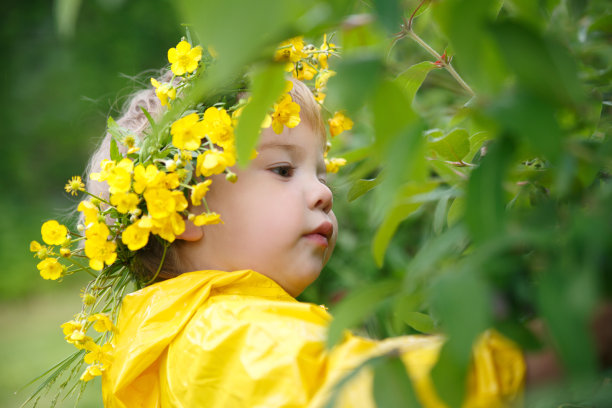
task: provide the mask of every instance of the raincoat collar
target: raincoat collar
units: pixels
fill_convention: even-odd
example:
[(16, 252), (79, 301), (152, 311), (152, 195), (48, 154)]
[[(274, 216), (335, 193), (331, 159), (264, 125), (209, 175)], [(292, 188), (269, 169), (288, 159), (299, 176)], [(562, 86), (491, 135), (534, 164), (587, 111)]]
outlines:
[[(123, 388), (131, 384), (130, 389), (150, 390), (157, 387), (155, 376), (149, 375), (148, 371), (154, 371), (160, 357), (168, 345), (185, 326), (202, 305), (212, 296), (220, 294), (250, 296), (281, 301), (298, 302), (273, 280), (252, 270), (245, 270), (230, 272), (211, 270), (185, 273), (179, 276), (147, 287), (128, 295), (124, 298), (118, 320), (114, 363), (103, 373), (103, 382), (105, 394), (120, 396)], [(156, 398), (149, 393), (146, 398)]]

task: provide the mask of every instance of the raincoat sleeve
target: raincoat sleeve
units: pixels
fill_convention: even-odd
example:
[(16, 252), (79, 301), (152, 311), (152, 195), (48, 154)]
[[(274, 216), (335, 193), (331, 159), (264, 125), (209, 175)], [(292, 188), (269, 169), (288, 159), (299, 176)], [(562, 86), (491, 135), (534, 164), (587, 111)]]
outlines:
[[(394, 350), (399, 350), (420, 401), (426, 407), (445, 407), (436, 395), (429, 374), (437, 359), (443, 340), (435, 336), (407, 336), (380, 342), (348, 334), (342, 343), (331, 350), (325, 350), (325, 338), (330, 316), (318, 306), (296, 302), (279, 302), (245, 297), (218, 296), (205, 308), (198, 311), (178, 336), (174, 339), (160, 359), (161, 407), (324, 407), (332, 390), (340, 380), (367, 359)], [(502, 407), (517, 397), (521, 390), (524, 373), (524, 365), (521, 353), (514, 345), (492, 331), (483, 336), (474, 351), (465, 407)], [(375, 407), (372, 395), (372, 373), (367, 369), (362, 369), (340, 391), (337, 407)]]

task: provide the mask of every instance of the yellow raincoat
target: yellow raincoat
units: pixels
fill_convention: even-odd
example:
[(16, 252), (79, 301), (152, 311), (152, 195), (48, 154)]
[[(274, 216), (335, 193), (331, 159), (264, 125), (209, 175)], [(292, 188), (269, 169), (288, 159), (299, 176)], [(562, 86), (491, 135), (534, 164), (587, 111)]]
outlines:
[[(435, 363), (443, 340), (436, 336), (408, 336), (379, 341), (348, 335), (342, 343), (330, 350), (325, 349), (326, 333), (331, 317), (322, 307), (296, 301), (272, 280), (255, 272), (246, 270), (233, 272), (211, 271), (191, 272), (151, 286), (126, 296), (119, 316), (113, 364), (103, 374), (103, 395), (106, 408), (167, 407), (262, 407), (323, 407), (335, 383), (366, 359), (399, 347), (418, 396), (424, 407), (444, 407), (436, 395), (428, 373)], [(487, 333), (475, 348), (466, 407), (498, 407), (516, 399), (521, 390), (525, 368), (521, 353), (508, 341), (495, 334)], [(372, 392), (372, 374), (365, 368), (342, 390), (337, 407), (374, 407)]]

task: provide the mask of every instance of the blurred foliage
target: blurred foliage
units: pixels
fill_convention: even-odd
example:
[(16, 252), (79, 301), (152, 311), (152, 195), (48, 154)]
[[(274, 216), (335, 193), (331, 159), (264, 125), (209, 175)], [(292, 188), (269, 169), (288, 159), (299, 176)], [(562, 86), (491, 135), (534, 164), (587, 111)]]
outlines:
[(4, 96), (0, 103), (0, 120), (3, 124), (0, 169), (3, 175), (0, 184), (3, 193), (0, 199), (0, 257), (4, 262), (4, 270), (0, 278), (0, 300), (50, 288), (33, 275), (31, 255), (26, 251), (30, 240), (39, 235), (39, 224), (49, 217), (70, 218), (63, 186), (71, 175), (83, 173), (89, 155), (104, 132), (107, 115), (117, 113), (130, 94), (146, 85), (149, 77), (140, 75), (146, 70), (159, 69), (164, 65), (163, 56), (184, 32), (178, 24), (170, 2), (125, 2), (121, 0), (101, 0), (84, 2), (77, 11), (73, 36), (60, 36), (56, 24), (61, 2), (36, 0), (28, 2), (13, 2), (5, 7), (0, 26), (1, 45), (4, 57), (0, 85)]
[[(424, 2), (391, 0), (313, 0), (208, 2), (181, 0), (175, 3), (180, 22), (188, 22), (203, 44), (215, 46), (221, 60), (207, 81), (228, 81), (247, 64), (256, 63), (283, 39), (301, 34), (317, 40), (325, 32), (335, 31), (334, 41), (343, 47), (343, 58), (334, 66), (339, 74), (329, 80), (328, 99), (333, 108), (345, 108), (356, 123), (351, 135), (339, 135), (336, 149), (351, 161), (347, 172), (335, 178), (335, 210), (342, 226), (336, 253), (319, 280), (302, 295), (303, 300), (330, 304), (336, 317), (329, 333), (332, 343), (346, 326), (376, 337), (416, 333), (442, 332), (450, 336), (432, 376), (441, 396), (453, 407), (462, 399), (470, 347), (480, 332), (493, 326), (528, 350), (540, 346), (524, 325), (533, 317), (542, 317), (568, 374), (560, 387), (527, 395), (527, 406), (556, 406), (569, 401), (576, 406), (599, 406), (610, 397), (610, 387), (597, 387), (605, 373), (600, 373), (588, 322), (598, 302), (611, 296), (612, 188), (609, 181), (612, 168), (612, 25), (612, 9), (607, 0), (489, 0)], [(25, 25), (22, 15), (37, 16), (28, 10), (10, 10), (1, 31), (15, 39), (3, 89), (9, 89), (1, 114), (11, 139), (2, 166), (5, 191), (16, 191), (5, 231), (26, 230), (22, 202), (55, 202), (43, 193), (60, 191), (65, 178), (82, 170), (92, 138), (102, 133), (105, 115), (85, 110), (77, 94), (100, 100), (127, 83), (114, 73), (160, 66), (163, 53), (179, 36), (173, 23), (153, 3), (83, 2), (76, 18), (75, 35), (64, 41), (51, 34), (53, 20), (41, 10), (37, 21)], [(378, 402), (389, 404), (390, 392), (406, 387), (393, 360), (373, 361)], [(112, 29), (97, 30), (102, 15), (113, 19)], [(193, 94), (197, 99), (211, 86), (205, 82)], [(416, 9), (412, 26), (406, 24)]]

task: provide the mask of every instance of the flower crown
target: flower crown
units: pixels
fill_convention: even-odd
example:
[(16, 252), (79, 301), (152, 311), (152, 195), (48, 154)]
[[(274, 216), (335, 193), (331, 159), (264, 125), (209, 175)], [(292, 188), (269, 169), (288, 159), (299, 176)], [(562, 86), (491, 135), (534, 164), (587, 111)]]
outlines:
[[(247, 89), (243, 78), (233, 91), (220, 96), (214, 104), (202, 103), (186, 108), (175, 121), (161, 131), (167, 143), (151, 153), (142, 148), (148, 134), (141, 139), (109, 117), (107, 130), (111, 135), (110, 158), (100, 162), (100, 171), (89, 175), (92, 180), (106, 183), (107, 189), (101, 195), (88, 191), (80, 176), (72, 177), (65, 186), (66, 192), (73, 195), (83, 193), (89, 197), (79, 203), (77, 209), (83, 215), (74, 232), (55, 220), (46, 221), (41, 228), (43, 244), (33, 240), (29, 248), (40, 260), (37, 267), (44, 279), (57, 280), (80, 271), (88, 272), (93, 278), (82, 292), (82, 309), (73, 319), (61, 325), (66, 340), (78, 349), (67, 361), (51, 369), (45, 384), (51, 384), (63, 371), (69, 371), (69, 380), (81, 373), (80, 379), (86, 382), (102, 373), (112, 362), (112, 340), (120, 302), (130, 287), (140, 288), (155, 281), (162, 267), (168, 246), (185, 230), (185, 217), (198, 226), (222, 223), (221, 215), (208, 210), (205, 197), (212, 181), (206, 178), (212, 175), (225, 173), (228, 180), (234, 182), (238, 176), (230, 169), (237, 162), (234, 131), (247, 100), (239, 98)], [(301, 36), (281, 43), (274, 56), (275, 61), (285, 62), (293, 77), (309, 85), (318, 103), (323, 105), (328, 79), (336, 73), (328, 68), (328, 58), (337, 54), (338, 48), (324, 37), (321, 47), (305, 44)], [(172, 77), (167, 83), (151, 77), (151, 84), (165, 112), (170, 112), (189, 87), (215, 60), (214, 50), (192, 45), (183, 39), (167, 52)], [(288, 87), (266, 116), (262, 128), (271, 127), (278, 134), (286, 127), (293, 128), (300, 123), (300, 107), (289, 94), (293, 82), (287, 81)], [(154, 239), (163, 246), (162, 259), (154, 277), (145, 281), (131, 272), (135, 254)], [(352, 121), (339, 111), (328, 119), (330, 137), (352, 128)], [(326, 157), (327, 172), (335, 172), (347, 162), (343, 159)], [(203, 206), (207, 211), (192, 214), (190, 208)], [(155, 123), (150, 114), (142, 109), (153, 129)], [(98, 334), (91, 337), (88, 333), (91, 327)]]

